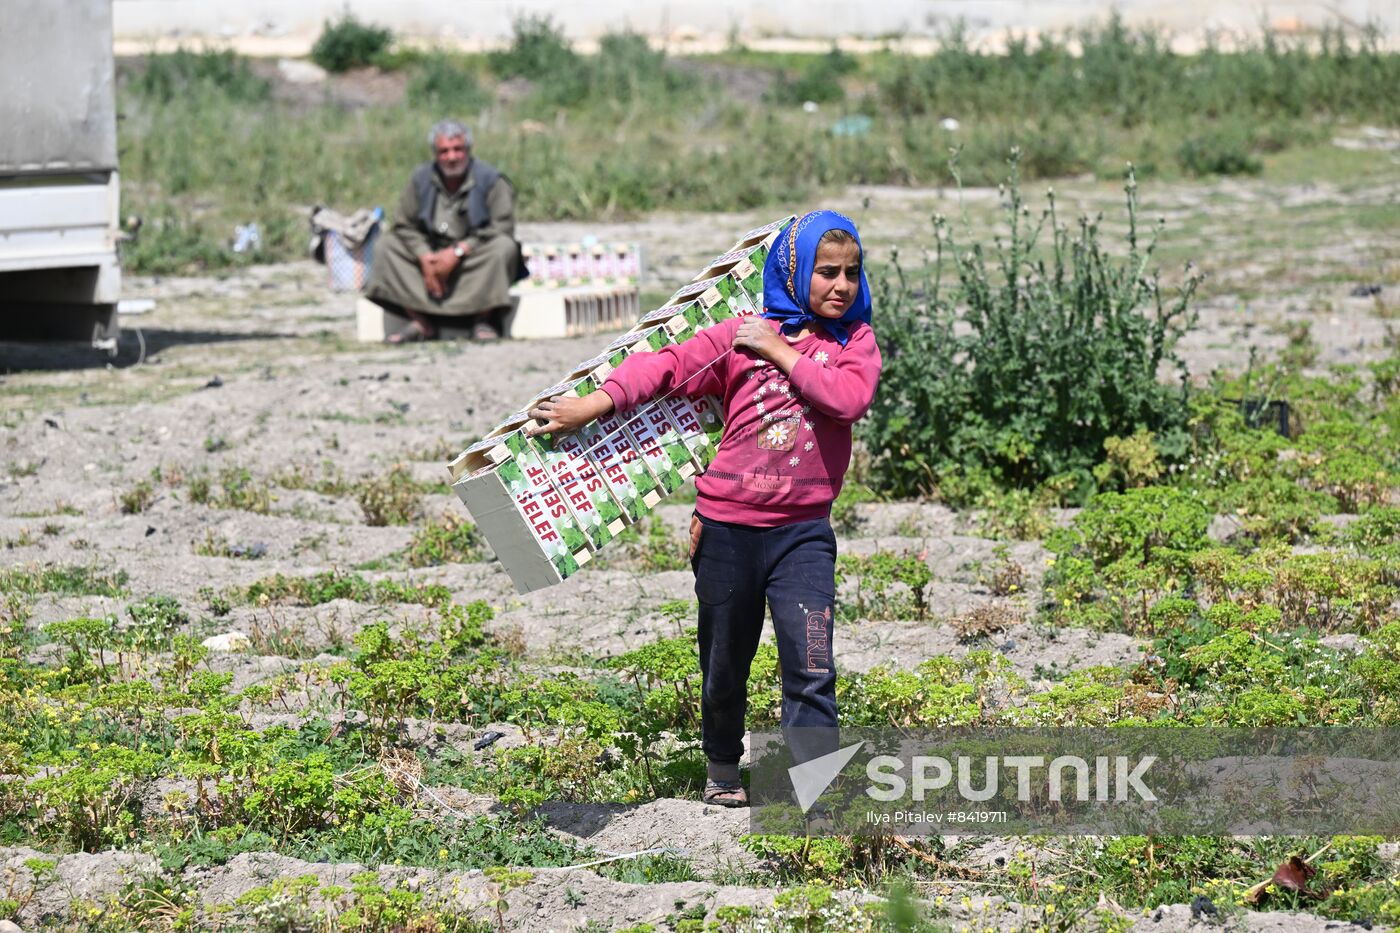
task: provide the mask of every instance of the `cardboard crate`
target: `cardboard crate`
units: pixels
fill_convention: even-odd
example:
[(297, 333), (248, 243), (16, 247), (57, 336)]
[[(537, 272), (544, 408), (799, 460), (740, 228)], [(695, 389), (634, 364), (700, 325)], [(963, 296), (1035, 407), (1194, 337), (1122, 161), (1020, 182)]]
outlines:
[[(713, 462), (723, 432), (722, 403), (716, 396), (685, 397), (683, 391), (651, 401), (622, 417), (612, 414), (566, 436), (526, 435), (526, 411), (515, 413), (452, 462), (453, 485), (521, 593), (558, 582), (575, 573), (628, 523), (636, 521)], [(573, 367), (560, 381), (537, 394), (535, 401), (552, 395), (584, 396), (596, 391), (612, 370), (633, 353), (654, 351), (692, 339), (700, 331), (730, 317), (759, 312), (762, 300), (762, 267), (773, 241), (790, 217), (742, 234), (733, 248), (715, 257), (695, 280), (672, 295), (663, 306), (643, 315), (596, 356)], [(575, 287), (587, 276), (626, 280), (628, 251), (595, 246), (587, 250), (568, 246), (544, 250), (532, 257), (530, 288)], [(586, 332), (620, 319), (620, 306), (632, 318), (635, 308), (598, 299), (552, 325)]]
[[(617, 436), (610, 436), (598, 422), (593, 422), (570, 434), (542, 434), (538, 436), (542, 444), (555, 445), (566, 451), (579, 453), (587, 457), (599, 477), (607, 484), (609, 493), (621, 512), (621, 520), (628, 524), (638, 521), (660, 500), (657, 483), (620, 425), (613, 426)], [(568, 379), (541, 393), (541, 399), (556, 395), (567, 397), (583, 397), (597, 390), (602, 383), (591, 373), (598, 367), (607, 363), (607, 356), (599, 356), (574, 365)]]
[(557, 583), (576, 572), (592, 558), (585, 538), (564, 498), (549, 480), (544, 466), (527, 446), (509, 443), (510, 435), (496, 435), (473, 444), (449, 465), (454, 490), (471, 513), (472, 518), (521, 593)]
[[(612, 416), (610, 420), (618, 422), (633, 446), (640, 454), (657, 483), (662, 495), (669, 495), (683, 486), (686, 480), (696, 473), (696, 465), (680, 435), (679, 429), (670, 419), (664, 408), (653, 407), (647, 410), (639, 408), (623, 417)], [(593, 372), (598, 384), (630, 353), (660, 349), (673, 342), (665, 328), (659, 325), (637, 333), (626, 333), (614, 341), (604, 350), (608, 361)]]
[(758, 313), (763, 307), (762, 269), (746, 257), (733, 262), (723, 273), (690, 284), (679, 290), (666, 301), (665, 306), (676, 306), (695, 302), (715, 321)]
[[(647, 415), (656, 427), (651, 429), (667, 454), (670, 465), (682, 481), (703, 471), (712, 462), (717, 451), (718, 437), (715, 432), (717, 426), (722, 432), (721, 409), (713, 406), (697, 406), (692, 400), (678, 395), (656, 400), (631, 412), (627, 418), (620, 419), (621, 425), (638, 449), (647, 441), (636, 432), (646, 430), (633, 423), (638, 414), (649, 407), (659, 407), (666, 420), (654, 414)], [(600, 386), (619, 362), (621, 354), (616, 353), (592, 371), (594, 382)], [(667, 494), (667, 485), (675, 481), (663, 463), (659, 467), (654, 457), (648, 460), (663, 494)], [(685, 466), (678, 440), (691, 463)], [(650, 346), (649, 341), (641, 346)]]
[(526, 289), (555, 289), (583, 285), (636, 285), (641, 277), (642, 257), (640, 245), (635, 243), (594, 243), (587, 245), (580, 242), (566, 243), (530, 243), (521, 245), (528, 276), (521, 284)]
[[(614, 496), (607, 481), (587, 454), (584, 446), (577, 434), (558, 434), (543, 433), (534, 435), (529, 439), (536, 446), (550, 478), (572, 507), (589, 537), (595, 551), (607, 544), (632, 520), (623, 506)], [(579, 381), (585, 384), (585, 394), (595, 389), (589, 377), (555, 385), (543, 391), (537, 400), (557, 395), (578, 394)]]

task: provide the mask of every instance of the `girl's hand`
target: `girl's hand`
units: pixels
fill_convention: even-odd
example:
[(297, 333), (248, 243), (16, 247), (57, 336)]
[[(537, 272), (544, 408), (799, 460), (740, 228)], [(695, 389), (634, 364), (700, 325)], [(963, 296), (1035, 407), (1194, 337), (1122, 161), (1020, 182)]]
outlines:
[(528, 424), (525, 429), (527, 434), (556, 433), (570, 433), (613, 411), (613, 401), (607, 393), (600, 389), (582, 397), (553, 396), (539, 403), (536, 407), (529, 410), (528, 415), (544, 424)]
[(735, 334), (732, 345), (736, 349), (750, 349), (785, 372), (789, 372), (800, 356), (777, 331), (768, 320), (757, 316), (751, 316), (743, 320)]

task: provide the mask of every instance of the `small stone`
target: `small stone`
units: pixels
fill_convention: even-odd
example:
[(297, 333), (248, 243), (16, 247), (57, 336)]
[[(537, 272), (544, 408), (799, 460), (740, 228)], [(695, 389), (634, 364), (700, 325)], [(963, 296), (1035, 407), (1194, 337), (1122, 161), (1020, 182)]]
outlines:
[(248, 650), (252, 647), (251, 642), (247, 635), (235, 631), (212, 636), (202, 641), (202, 646), (216, 652), (236, 652)]
[(480, 751), (490, 746), (500, 739), (505, 737), (505, 733), (497, 730), (488, 730), (473, 743), (473, 749)]
[(18, 925), (11, 921), (7, 920), (0, 920), (0, 933), (24, 933)]

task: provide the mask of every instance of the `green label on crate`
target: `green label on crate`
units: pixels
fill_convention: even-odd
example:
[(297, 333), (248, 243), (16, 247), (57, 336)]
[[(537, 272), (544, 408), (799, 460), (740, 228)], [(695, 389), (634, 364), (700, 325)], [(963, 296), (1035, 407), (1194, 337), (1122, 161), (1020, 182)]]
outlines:
[(716, 452), (713, 441), (705, 429), (694, 401), (684, 398), (672, 398), (664, 400), (671, 419), (679, 430), (682, 439), (689, 450), (692, 458), (700, 470), (707, 468), (713, 460)]
[(639, 460), (641, 456), (629, 448), (624, 451), (618, 449), (603, 433), (597, 423), (592, 423), (579, 430), (576, 440), (592, 462), (598, 474), (607, 484), (612, 496), (627, 523), (638, 521), (647, 511), (642, 495), (627, 467), (629, 458)]
[(536, 485), (527, 478), (524, 467), (516, 460), (506, 460), (496, 470), (497, 477), (505, 486), (544, 554), (561, 578), (565, 578), (578, 571), (579, 565), (572, 550), (568, 548), (556, 522), (550, 515), (543, 497), (538, 494)]
[(588, 538), (561, 493), (550, 481), (548, 472), (541, 461), (536, 448), (522, 432), (516, 431), (501, 438), (529, 480), (533, 483), (538, 495), (542, 498), (547, 512), (554, 521), (565, 546), (572, 552), (588, 549)]
[(722, 437), (724, 427), (722, 401), (716, 396), (701, 396), (690, 400), (695, 409), (704, 430), (711, 440), (713, 446), (717, 449)]
[(621, 517), (621, 510), (609, 497), (606, 485), (576, 443), (570, 447), (561, 436), (549, 449), (537, 444), (536, 449), (552, 483), (562, 495), (593, 548), (597, 550), (611, 541), (613, 536), (609, 526)]
[(590, 454), (601, 450), (600, 445), (606, 445), (625, 470), (637, 490), (645, 511), (645, 498), (654, 493), (664, 493), (644, 454), (624, 427), (620, 418), (613, 414), (598, 420), (599, 438), (590, 449)]
[[(659, 406), (652, 405), (634, 412), (624, 425), (655, 476), (661, 490), (667, 495), (675, 492), (683, 485), (686, 477), (680, 472), (676, 462), (663, 445), (663, 431), (670, 427), (666, 414)], [(680, 461), (689, 464), (688, 451)]]
[[(762, 272), (744, 259), (731, 272), (716, 279), (713, 284), (700, 296), (699, 303), (714, 321), (724, 320), (733, 317), (758, 313), (762, 306)], [(743, 278), (737, 278), (735, 273), (743, 273)]]

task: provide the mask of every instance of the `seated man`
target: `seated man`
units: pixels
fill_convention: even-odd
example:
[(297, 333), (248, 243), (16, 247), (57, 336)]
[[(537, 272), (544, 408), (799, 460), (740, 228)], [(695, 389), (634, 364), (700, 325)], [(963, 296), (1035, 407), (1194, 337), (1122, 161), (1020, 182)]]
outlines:
[(365, 296), (392, 311), (401, 310), (411, 320), (411, 327), (388, 338), (393, 343), (436, 338), (442, 318), (457, 319), (470, 323), (473, 338), (492, 339), (499, 336), (499, 322), (510, 305), (509, 288), (523, 273), (519, 245), (514, 239), (514, 190), (508, 179), (492, 166), (472, 156), (470, 129), (455, 120), (443, 120), (432, 127), (428, 137), (435, 159), (416, 168), (402, 194), (393, 221), (376, 246), (370, 279), (364, 290)]

